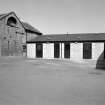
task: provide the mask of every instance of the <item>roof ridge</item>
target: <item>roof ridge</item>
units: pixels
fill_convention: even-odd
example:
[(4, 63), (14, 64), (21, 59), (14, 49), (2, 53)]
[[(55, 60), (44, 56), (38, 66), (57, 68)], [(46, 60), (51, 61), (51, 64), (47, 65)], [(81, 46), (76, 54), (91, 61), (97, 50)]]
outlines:
[(66, 35), (68, 34), (55, 35), (51, 34), (53, 35), (44, 35), (40, 36), (28, 41), (29, 43), (38, 42), (84, 42), (82, 41), (87, 42), (89, 41), (90, 43), (91, 41), (96, 42), (94, 41), (99, 42), (97, 41), (102, 42), (103, 41), (104, 43), (105, 39), (105, 33), (100, 34), (102, 33), (94, 34), (96, 33), (92, 34), (87, 34), (89, 33), (85, 34), (72, 34)]
[(57, 35), (90, 35), (95, 34), (93, 35), (101, 34), (105, 34), (105, 33), (72, 33), (70, 34), (42, 34), (45, 36), (50, 36), (54, 35), (52, 36)]
[(25, 29), (28, 30), (33, 31), (31, 32), (35, 32), (39, 34), (42, 34), (40, 31), (27, 22), (23, 22), (22, 20), (22, 24), (23, 24)]
[(2, 14), (0, 14), (0, 19), (1, 19), (7, 16), (12, 13), (16, 13), (13, 11), (10, 12)]

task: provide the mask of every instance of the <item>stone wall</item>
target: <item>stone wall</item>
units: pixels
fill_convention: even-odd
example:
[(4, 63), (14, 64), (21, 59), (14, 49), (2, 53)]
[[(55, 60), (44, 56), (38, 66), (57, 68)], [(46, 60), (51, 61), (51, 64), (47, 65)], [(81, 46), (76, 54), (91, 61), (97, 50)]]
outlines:
[[(1, 56), (9, 56), (9, 55), (11, 56), (16, 55), (20, 55), (18, 56), (22, 55), (23, 47), (22, 48), (23, 43), (26, 43), (26, 34), (24, 29), (22, 25), (18, 19), (14, 14), (10, 14), (10, 15), (6, 17), (1, 20), (0, 21), (0, 37), (1, 41), (0, 43), (1, 47), (1, 51), (0, 52), (1, 52)], [(8, 27), (7, 22), (10, 17), (14, 17), (16, 20), (17, 21), (16, 26), (9, 26)]]
[(38, 35), (29, 31), (26, 31), (27, 37), (27, 41), (28, 41), (38, 36)]

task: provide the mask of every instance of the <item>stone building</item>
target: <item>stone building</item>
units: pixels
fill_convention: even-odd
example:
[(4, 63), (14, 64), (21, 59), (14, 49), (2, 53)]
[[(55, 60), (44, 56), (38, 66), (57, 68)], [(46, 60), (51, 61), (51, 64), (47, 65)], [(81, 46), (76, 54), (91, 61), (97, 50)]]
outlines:
[(26, 36), (26, 40), (28, 41), (38, 36), (42, 35), (42, 33), (38, 30), (29, 24), (25, 22), (22, 22), (24, 26), (27, 38)]
[(0, 56), (20, 56), (24, 54), (22, 53), (26, 51), (26, 41), (37, 36), (43, 34), (29, 24), (27, 23), (21, 22), (20, 20), (14, 12), (12, 12), (5, 14), (1, 14), (0, 17)]

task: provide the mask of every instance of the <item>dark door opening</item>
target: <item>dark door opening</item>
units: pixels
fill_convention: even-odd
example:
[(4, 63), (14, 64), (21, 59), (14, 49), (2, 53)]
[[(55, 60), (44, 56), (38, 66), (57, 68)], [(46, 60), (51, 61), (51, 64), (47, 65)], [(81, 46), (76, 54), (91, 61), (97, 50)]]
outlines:
[(92, 44), (90, 43), (83, 43), (83, 59), (91, 59), (92, 57)]
[(36, 57), (38, 58), (42, 58), (43, 54), (43, 48), (42, 43), (37, 43), (36, 46)]
[(54, 58), (59, 58), (60, 56), (60, 48), (59, 43), (54, 43)]
[(70, 43), (64, 43), (64, 58), (70, 58)]
[(104, 60), (105, 58), (105, 42), (104, 44)]

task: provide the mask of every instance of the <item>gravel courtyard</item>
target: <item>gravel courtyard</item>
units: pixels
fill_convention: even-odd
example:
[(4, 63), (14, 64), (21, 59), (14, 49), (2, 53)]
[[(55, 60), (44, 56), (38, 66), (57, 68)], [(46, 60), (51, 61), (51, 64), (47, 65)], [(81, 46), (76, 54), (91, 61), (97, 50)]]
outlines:
[(64, 60), (32, 60), (24, 58), (8, 57), (1, 57), (0, 60), (0, 105), (105, 105), (105, 71), (103, 70), (97, 70), (93, 68), (93, 65), (86, 64), (73, 62)]

